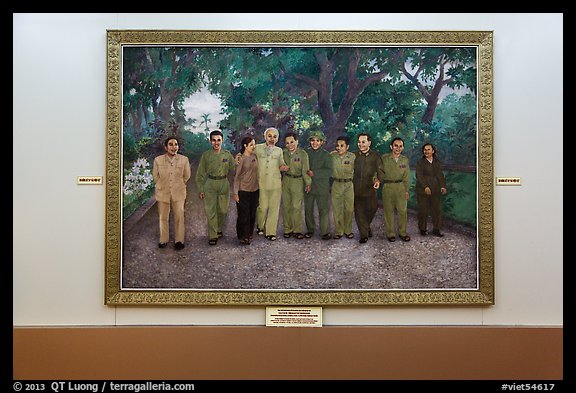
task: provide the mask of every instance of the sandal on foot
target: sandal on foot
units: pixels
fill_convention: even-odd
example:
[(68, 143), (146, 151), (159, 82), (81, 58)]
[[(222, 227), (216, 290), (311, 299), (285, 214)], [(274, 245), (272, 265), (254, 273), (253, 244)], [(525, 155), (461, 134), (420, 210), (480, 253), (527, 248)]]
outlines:
[(312, 232), (308, 232), (304, 234), (304, 237), (306, 238), (310, 238), (314, 235), (313, 234)]
[(240, 240), (240, 243), (243, 245), (250, 245), (251, 243), (249, 239), (247, 238)]
[(292, 235), (292, 233), (284, 233), (283, 237), (286, 238), (290, 238)]
[(218, 240), (217, 238), (212, 238), (214, 239), (210, 239), (208, 243), (210, 245), (216, 245)]
[(300, 233), (294, 233), (293, 236), (298, 239), (303, 239), (304, 237), (304, 235)]
[(342, 235), (336, 235), (336, 234), (332, 237), (335, 239), (341, 239), (342, 237)]
[(267, 239), (271, 241), (275, 241), (277, 239), (275, 235), (270, 235), (266, 236), (266, 240)]
[(401, 236), (401, 235), (399, 236), (401, 240), (406, 242), (410, 241), (410, 237), (409, 235)]
[(354, 238), (354, 234), (352, 233), (348, 233), (350, 234), (344, 234), (344, 236), (345, 236), (349, 239), (350, 239)]

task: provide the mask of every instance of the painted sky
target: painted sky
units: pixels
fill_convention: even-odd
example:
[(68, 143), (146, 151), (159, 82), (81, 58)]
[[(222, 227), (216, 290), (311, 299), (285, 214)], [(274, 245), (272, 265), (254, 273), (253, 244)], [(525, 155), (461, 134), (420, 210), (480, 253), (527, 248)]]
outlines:
[(201, 123), (203, 122), (202, 114), (209, 114), (209, 120), (208, 127), (212, 130), (219, 128), (218, 124), (225, 117), (221, 113), (221, 102), (218, 97), (210, 93), (206, 87), (202, 87), (201, 90), (186, 98), (184, 102), (184, 109), (186, 114), (186, 118), (195, 119), (196, 121), (194, 125), (196, 128), (191, 128), (191, 132), (197, 132), (204, 131), (205, 125)]

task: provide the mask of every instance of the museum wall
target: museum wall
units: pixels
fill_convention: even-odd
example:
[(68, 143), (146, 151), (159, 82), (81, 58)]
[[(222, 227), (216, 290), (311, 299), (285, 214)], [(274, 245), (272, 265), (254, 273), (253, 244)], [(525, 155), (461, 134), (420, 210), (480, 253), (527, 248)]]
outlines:
[(328, 16), (299, 14), (14, 14), (13, 19), (13, 323), (15, 327), (52, 326), (195, 325), (264, 325), (265, 307), (110, 307), (104, 305), (104, 258), (105, 186), (77, 186), (76, 176), (105, 176), (106, 135), (106, 29), (394, 30), (494, 30), (494, 176), (518, 176), (523, 179), (520, 187), (494, 187), (495, 306), (485, 307), (324, 307), (323, 325), (520, 325), (563, 326), (563, 320), (563, 95), (563, 19), (561, 14), (454, 14), (332, 14)]

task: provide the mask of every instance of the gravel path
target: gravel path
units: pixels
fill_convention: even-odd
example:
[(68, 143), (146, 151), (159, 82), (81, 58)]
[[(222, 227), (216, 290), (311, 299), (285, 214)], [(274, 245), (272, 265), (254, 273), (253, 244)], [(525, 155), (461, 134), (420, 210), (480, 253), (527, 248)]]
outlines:
[(180, 251), (174, 250), (172, 241), (164, 250), (157, 247), (158, 231), (157, 209), (155, 205), (133, 219), (134, 223), (124, 225), (122, 271), (122, 289), (140, 289), (157, 288), (176, 289), (310, 289), (333, 290), (404, 289), (475, 289), (477, 282), (477, 247), (475, 230), (446, 220), (444, 229), (445, 237), (423, 236), (419, 234), (415, 212), (409, 211), (408, 233), (413, 239), (409, 242), (388, 242), (384, 235), (383, 212), (380, 206), (372, 225), (374, 237), (364, 244), (359, 243), (358, 231), (354, 223), (355, 239), (322, 240), (317, 233), (312, 239), (283, 238), (281, 214), (277, 241), (269, 241), (255, 234), (251, 245), (245, 246), (239, 244), (235, 234), (236, 208), (232, 199), (223, 237), (216, 246), (208, 246), (206, 219), (192, 179), (186, 204), (186, 248)]

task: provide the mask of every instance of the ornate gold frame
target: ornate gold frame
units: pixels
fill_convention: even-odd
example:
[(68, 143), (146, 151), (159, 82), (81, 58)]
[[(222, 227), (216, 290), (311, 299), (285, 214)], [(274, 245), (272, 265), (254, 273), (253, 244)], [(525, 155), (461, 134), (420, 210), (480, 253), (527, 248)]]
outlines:
[[(475, 305), (494, 305), (493, 166), (493, 33), (489, 31), (216, 31), (172, 30), (108, 30), (107, 35), (107, 103), (106, 141), (105, 305), (116, 305)], [(338, 45), (368, 46), (372, 45), (429, 46), (476, 46), (478, 51), (478, 190), (478, 227), (479, 286), (477, 290), (365, 291), (271, 291), (261, 290), (239, 291), (154, 290), (146, 291), (122, 290), (120, 284), (121, 270), (122, 235), (121, 200), (122, 178), (121, 174), (122, 98), (121, 66), (122, 46), (135, 44), (168, 45), (190, 44), (212, 46), (260, 46), (264, 44), (276, 44), (289, 46)]]

